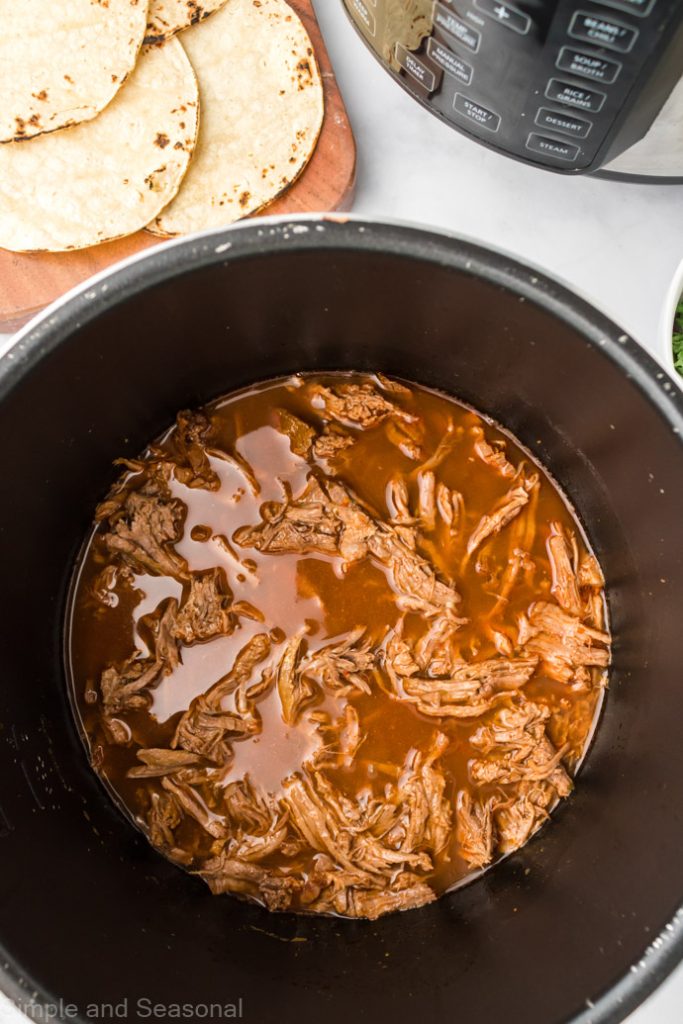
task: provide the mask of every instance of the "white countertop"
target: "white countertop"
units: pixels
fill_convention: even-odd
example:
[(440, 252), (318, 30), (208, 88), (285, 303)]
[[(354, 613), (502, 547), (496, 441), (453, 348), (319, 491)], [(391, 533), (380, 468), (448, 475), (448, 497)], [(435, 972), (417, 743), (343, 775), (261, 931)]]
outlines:
[[(354, 211), (360, 214), (413, 221), (469, 236), (491, 246), (502, 248), (568, 283), (623, 326), (658, 358), (662, 356), (658, 334), (660, 312), (677, 266), (683, 258), (683, 186), (625, 185), (583, 177), (571, 178), (537, 170), (499, 156), (467, 140), (432, 117), (389, 79), (358, 39), (343, 13), (340, 0), (313, 0), (355, 131), (358, 147), (358, 184)], [(683, 966), (629, 1020), (629, 1024), (680, 1024), (683, 1020)], [(0, 995), (0, 1024), (25, 1024), (25, 1019)]]

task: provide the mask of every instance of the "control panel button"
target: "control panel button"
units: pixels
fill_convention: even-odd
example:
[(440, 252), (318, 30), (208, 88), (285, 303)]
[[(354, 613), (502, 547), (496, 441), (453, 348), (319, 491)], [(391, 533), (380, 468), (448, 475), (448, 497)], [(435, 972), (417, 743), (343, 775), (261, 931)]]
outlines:
[(559, 69), (577, 76), (588, 78), (606, 84), (615, 82), (622, 68), (622, 64), (618, 62), (609, 60), (592, 53), (586, 53), (570, 47), (562, 47), (559, 54), (556, 65)]
[(526, 143), (526, 147), (531, 151), (561, 160), (572, 162), (576, 160), (580, 151), (579, 146), (546, 137), (532, 132), (528, 137)]
[(424, 87), (430, 93), (435, 91), (442, 77), (442, 71), (436, 72), (430, 68), (419, 58), (402, 44), (396, 44), (395, 51), (396, 59), (403, 70)]
[(569, 29), (569, 35), (574, 38), (625, 53), (632, 49), (639, 34), (639, 30), (634, 27), (624, 25), (584, 11), (577, 11), (573, 16)]
[(587, 137), (592, 127), (591, 122), (564, 112), (554, 111), (548, 108), (540, 108), (535, 119), (535, 124), (550, 131), (582, 139)]
[(352, 13), (356, 14), (358, 19), (365, 27), (370, 35), (374, 37), (376, 30), (376, 25), (375, 16), (363, 0), (351, 0)]
[(531, 20), (527, 15), (506, 3), (502, 3), (498, 0), (473, 0), (476, 8), (502, 25), (521, 34), (527, 34), (531, 25)]
[(501, 120), (499, 115), (460, 93), (456, 93), (454, 99), (453, 107), (458, 114), (469, 122), (476, 124), (492, 132), (497, 132), (500, 126)]
[(556, 79), (551, 79), (547, 84), (545, 97), (556, 102), (591, 112), (596, 112), (600, 111), (606, 99), (606, 94), (598, 91), (582, 87)]
[(437, 0), (434, 10), (434, 24), (472, 52), (477, 52), (479, 48), (481, 37), (479, 32), (468, 25), (458, 17), (450, 10)]
[(431, 36), (427, 43), (427, 54), (435, 64), (464, 84), (470, 85), (473, 75), (473, 67)]
[(656, 0), (594, 0), (602, 6), (606, 6), (633, 14), (640, 17), (644, 17), (650, 13), (655, 4)]

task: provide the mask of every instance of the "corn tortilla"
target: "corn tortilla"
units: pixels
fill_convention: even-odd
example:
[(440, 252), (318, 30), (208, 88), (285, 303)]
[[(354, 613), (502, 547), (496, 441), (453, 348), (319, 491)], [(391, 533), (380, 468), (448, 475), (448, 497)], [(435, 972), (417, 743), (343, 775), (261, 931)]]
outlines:
[(147, 18), (147, 0), (0, 0), (0, 143), (26, 139), (93, 118), (108, 105), (133, 69), (144, 37)]
[(225, 4), (227, 0), (150, 0), (145, 39), (147, 43), (163, 41), (179, 31), (183, 30), (207, 17)]
[(149, 226), (154, 233), (174, 235), (227, 225), (265, 206), (297, 178), (313, 153), (323, 120), (324, 106), (322, 83), (310, 39), (299, 18), (283, 0), (231, 0), (203, 23), (198, 23), (181, 36), (198, 78), (202, 111), (202, 124), (194, 158), (178, 195)]
[(196, 139), (199, 115), (197, 82), (181, 43), (173, 38), (162, 46), (144, 48), (132, 76), (109, 106), (94, 120), (27, 141), (0, 146), (0, 246), (15, 251), (60, 251), (86, 247), (135, 232), (156, 216), (176, 193), (189, 164)]

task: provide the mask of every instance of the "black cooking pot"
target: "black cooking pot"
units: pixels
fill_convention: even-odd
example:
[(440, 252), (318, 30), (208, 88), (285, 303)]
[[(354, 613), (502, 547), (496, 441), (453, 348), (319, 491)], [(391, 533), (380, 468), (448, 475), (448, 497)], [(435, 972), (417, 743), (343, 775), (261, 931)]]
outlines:
[[(0, 982), (16, 1000), (56, 1003), (63, 1019), (93, 1017), (91, 1003), (131, 1020), (153, 1019), (151, 1006), (213, 1020), (228, 1018), (231, 1005), (253, 1024), (448, 1021), (526, 1024), (618, 1021), (653, 989), (683, 954), (683, 841), (683, 400), (655, 363), (614, 325), (564, 288), (497, 254), (457, 240), (396, 226), (311, 220), (291, 223), (265, 221), (164, 247), (91, 283), (31, 325), (0, 365), (0, 477), (3, 487), (0, 557), (4, 572), (2, 683), (0, 687)], [(71, 715), (62, 666), (63, 622), (70, 572), (96, 503), (114, 477), (113, 458), (136, 453), (170, 423), (176, 411), (258, 379), (322, 368), (380, 370), (456, 394), (510, 428), (552, 471), (573, 500), (606, 572), (616, 651), (607, 706), (576, 791), (537, 838), (479, 880), (423, 909), (371, 923), (275, 915), (228, 897), (212, 897), (205, 886), (158, 856), (111, 802), (89, 766)]]

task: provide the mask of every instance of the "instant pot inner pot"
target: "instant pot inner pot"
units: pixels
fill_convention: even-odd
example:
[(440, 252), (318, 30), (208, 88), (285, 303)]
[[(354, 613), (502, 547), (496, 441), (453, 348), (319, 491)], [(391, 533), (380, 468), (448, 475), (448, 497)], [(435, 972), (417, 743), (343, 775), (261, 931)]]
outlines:
[[(128, 1001), (128, 1020), (149, 1003), (227, 1004), (242, 999), (243, 1019), (256, 1022), (414, 1021), (417, 1016), (554, 1024), (578, 1014), (630, 970), (681, 903), (683, 760), (680, 692), (683, 523), (683, 447), (667, 421), (584, 330), (617, 338), (617, 330), (577, 301), (556, 320), (542, 282), (539, 304), (465, 270), (468, 253), (493, 277), (506, 274), (504, 260), (452, 242), (452, 259), (349, 249), (282, 248), (192, 267), (189, 244), (164, 255), (173, 278), (155, 285), (144, 263), (110, 282), (106, 308), (93, 318), (84, 298), (41, 328), (38, 346), (65, 335), (26, 372), (0, 404), (0, 463), (4, 494), (0, 546), (4, 576), (2, 685), (0, 689), (0, 930), (7, 991), (76, 1003), (85, 1018), (87, 1004)], [(528, 846), (479, 880), (425, 908), (372, 923), (275, 915), (228, 897), (212, 898), (206, 887), (159, 857), (114, 806), (88, 765), (68, 704), (62, 661), (62, 625), (70, 572), (97, 503), (114, 477), (113, 458), (137, 453), (184, 408), (259, 379), (307, 369), (380, 370), (450, 392), (503, 423), (549, 466), (576, 506), (607, 575), (615, 652), (609, 699), (575, 794)], [(616, 1020), (624, 1009), (615, 1001), (606, 1019)]]

